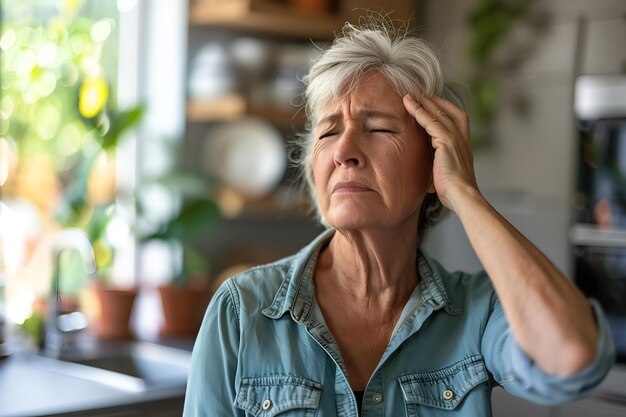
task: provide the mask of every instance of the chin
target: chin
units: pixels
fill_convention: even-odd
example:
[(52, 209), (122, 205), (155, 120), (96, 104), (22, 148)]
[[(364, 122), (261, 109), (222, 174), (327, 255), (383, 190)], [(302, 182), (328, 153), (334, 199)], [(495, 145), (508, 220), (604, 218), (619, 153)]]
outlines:
[(380, 217), (372, 213), (360, 213), (356, 210), (351, 212), (341, 213), (327, 213), (324, 217), (327, 224), (338, 230), (354, 230), (363, 229), (375, 225), (376, 220), (380, 221)]

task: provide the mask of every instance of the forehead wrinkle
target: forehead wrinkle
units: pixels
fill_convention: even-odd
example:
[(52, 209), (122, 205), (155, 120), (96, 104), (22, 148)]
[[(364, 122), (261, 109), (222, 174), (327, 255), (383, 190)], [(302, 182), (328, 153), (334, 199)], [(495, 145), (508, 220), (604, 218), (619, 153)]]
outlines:
[[(388, 119), (398, 121), (402, 121), (402, 118), (394, 113), (375, 109), (363, 108), (365, 109), (357, 109), (356, 113), (359, 117), (367, 119)], [(342, 118), (343, 114), (343, 111), (339, 110), (331, 113), (325, 116), (318, 121), (317, 126), (321, 125), (328, 122), (333, 122)]]
[(316, 126), (318, 127), (322, 124), (337, 121), (335, 120), (341, 119), (342, 112), (340, 111), (335, 111), (323, 117), (317, 122)]
[(385, 119), (402, 120), (394, 113), (373, 109), (363, 109), (361, 110), (357, 110), (357, 113), (363, 116), (363, 117), (371, 119), (372, 118)]

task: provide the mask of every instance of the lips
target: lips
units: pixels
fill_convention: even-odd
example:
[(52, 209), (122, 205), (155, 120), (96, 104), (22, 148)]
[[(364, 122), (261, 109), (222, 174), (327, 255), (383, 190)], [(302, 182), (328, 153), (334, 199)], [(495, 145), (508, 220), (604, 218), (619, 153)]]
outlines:
[(349, 182), (339, 182), (333, 187), (332, 194), (341, 193), (351, 193), (366, 192), (373, 191), (372, 189), (363, 184), (358, 182), (351, 181)]

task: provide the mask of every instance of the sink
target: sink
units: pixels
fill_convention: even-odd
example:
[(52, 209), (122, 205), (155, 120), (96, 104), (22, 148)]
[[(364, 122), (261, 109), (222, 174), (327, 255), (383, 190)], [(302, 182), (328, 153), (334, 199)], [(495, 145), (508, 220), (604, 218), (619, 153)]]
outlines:
[(123, 342), (117, 343), (96, 344), (78, 349), (64, 351), (62, 355), (55, 357), (37, 356), (37, 365), (46, 370), (105, 384), (124, 390), (134, 392), (143, 392), (155, 389), (181, 387), (185, 386), (190, 366), (191, 352), (184, 350), (146, 342)]

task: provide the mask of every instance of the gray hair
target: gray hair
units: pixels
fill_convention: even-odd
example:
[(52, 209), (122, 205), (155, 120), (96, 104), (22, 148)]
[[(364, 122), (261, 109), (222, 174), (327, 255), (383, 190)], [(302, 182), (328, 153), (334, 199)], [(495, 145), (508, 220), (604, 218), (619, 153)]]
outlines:
[[(460, 98), (445, 82), (437, 55), (427, 42), (414, 36), (408, 36), (406, 29), (396, 29), (387, 17), (381, 21), (370, 21), (358, 26), (347, 23), (328, 49), (321, 53), (310, 69), (305, 79), (307, 86), (305, 93), (307, 124), (298, 144), (299, 155), (296, 162), (299, 166), (303, 184), (315, 205), (318, 219), (327, 226), (321, 212), (316, 194), (311, 163), (311, 155), (315, 138), (313, 132), (319, 118), (319, 110), (323, 105), (337, 101), (344, 95), (349, 94), (363, 75), (371, 71), (376, 71), (385, 76), (396, 91), (402, 96), (408, 94), (415, 96), (416, 92), (429, 96), (438, 95), (460, 106)], [(418, 236), (421, 241), (425, 231), (442, 217), (444, 209), (436, 194), (432, 193), (426, 195), (421, 207), (418, 228)]]

